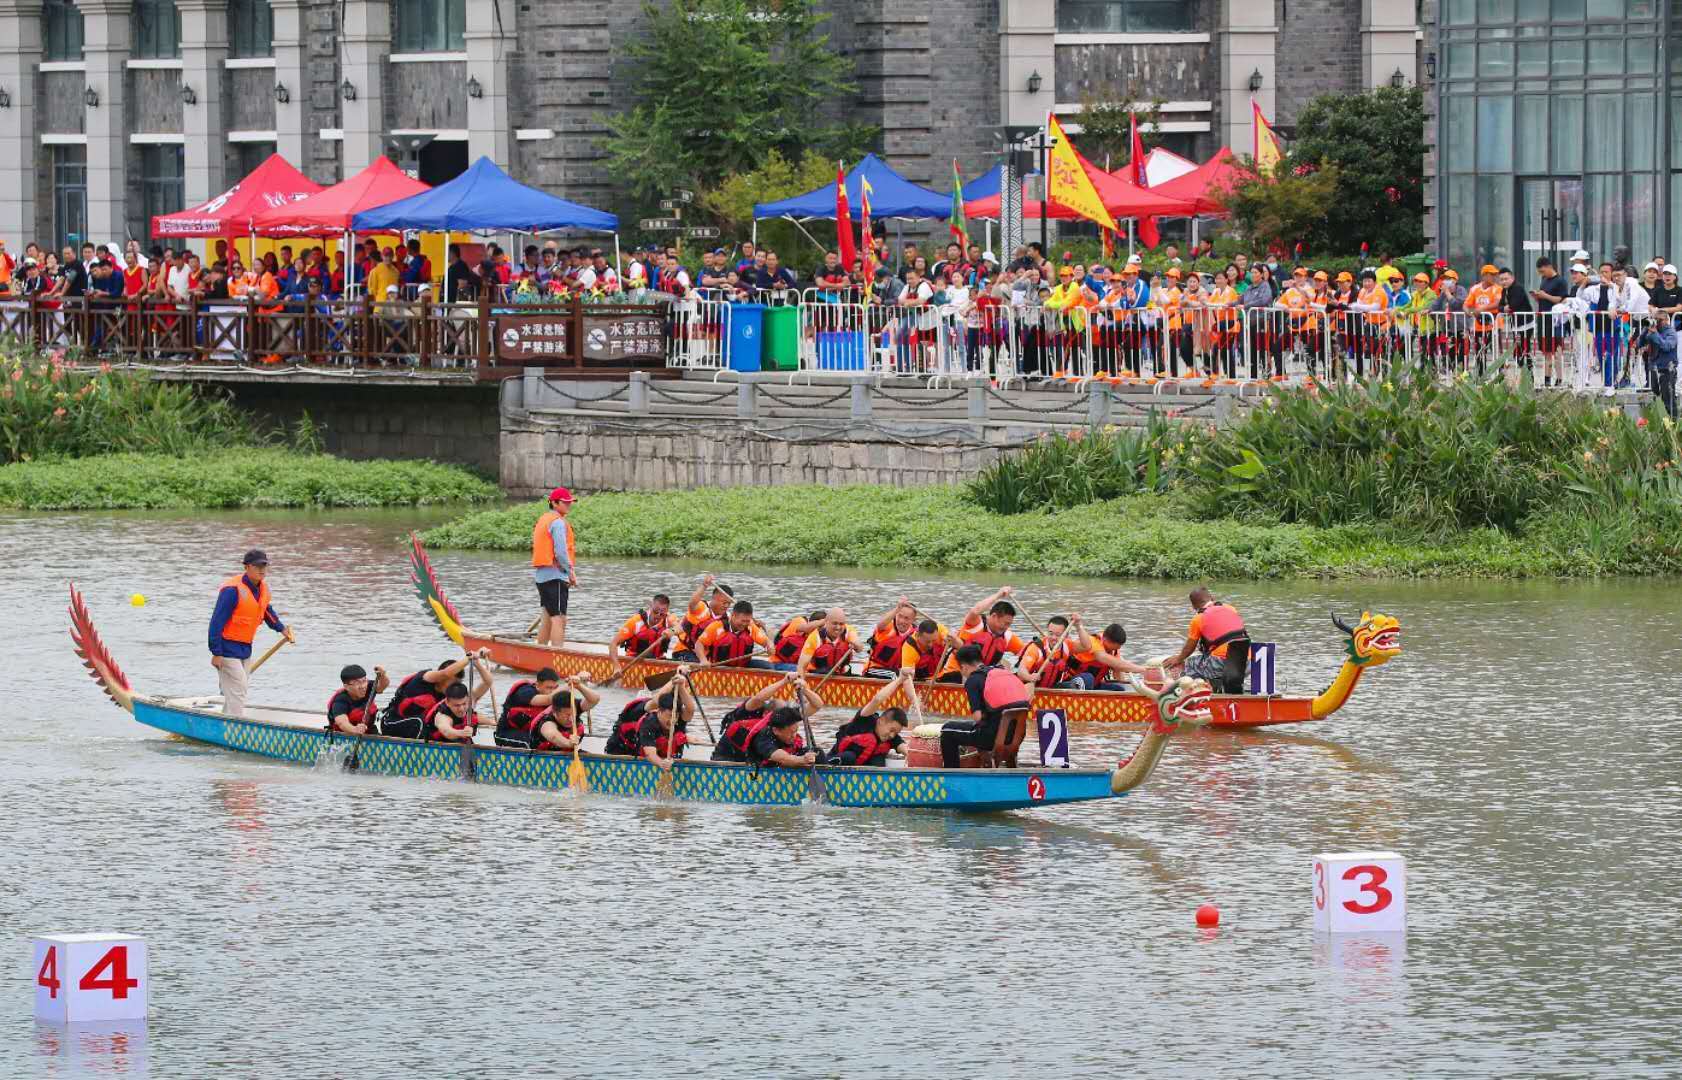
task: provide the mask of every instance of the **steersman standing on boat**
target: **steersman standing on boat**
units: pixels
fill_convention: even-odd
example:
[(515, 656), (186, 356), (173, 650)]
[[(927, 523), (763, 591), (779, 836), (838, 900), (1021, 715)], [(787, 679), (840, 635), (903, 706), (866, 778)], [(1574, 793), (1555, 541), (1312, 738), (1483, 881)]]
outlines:
[(557, 487), (549, 494), (549, 508), (536, 522), (533, 533), (531, 563), (542, 610), (536, 642), (541, 645), (563, 646), (565, 642), (569, 594), (579, 584), (576, 572), (574, 533), (567, 518), (575, 498), (566, 487)]
[(290, 642), (296, 641), (293, 631), (284, 625), (272, 607), (270, 591), (265, 579), (269, 559), (261, 549), (253, 549), (244, 554), (242, 574), (226, 579), (221, 585), (210, 621), (208, 639), (211, 663), (218, 671), (219, 685), (224, 701), (223, 711), (229, 716), (243, 717), (248, 690), (247, 667), (258, 625), (266, 624)]

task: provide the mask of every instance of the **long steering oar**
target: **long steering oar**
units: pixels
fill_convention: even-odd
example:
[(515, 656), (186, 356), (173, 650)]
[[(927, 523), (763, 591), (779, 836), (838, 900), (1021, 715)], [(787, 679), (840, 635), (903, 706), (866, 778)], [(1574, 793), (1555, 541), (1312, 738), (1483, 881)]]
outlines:
[(260, 656), (258, 660), (246, 669), (247, 676), (257, 671), (264, 663), (284, 646), (289, 643), (289, 638), (282, 637), (264, 653)]

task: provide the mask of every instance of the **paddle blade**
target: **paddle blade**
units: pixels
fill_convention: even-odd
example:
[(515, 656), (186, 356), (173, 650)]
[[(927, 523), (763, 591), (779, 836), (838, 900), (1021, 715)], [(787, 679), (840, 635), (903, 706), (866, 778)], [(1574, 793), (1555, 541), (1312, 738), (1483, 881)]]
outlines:
[(463, 644), (460, 616), (443, 591), (417, 534), (411, 533), (411, 579), (417, 593), (438, 625), (458, 646)]
[(581, 794), (588, 792), (589, 788), (588, 773), (579, 756), (579, 751), (575, 747), (567, 772), (567, 781), (568, 787)]
[(72, 583), (70, 591), (71, 636), (75, 645), (75, 651), (90, 674), (112, 700), (126, 711), (133, 712), (133, 695), (130, 683), (105, 646), (96, 629), (79, 590)]
[(676, 671), (672, 670), (649, 675), (644, 682), (644, 687), (650, 694), (657, 694), (676, 677)]

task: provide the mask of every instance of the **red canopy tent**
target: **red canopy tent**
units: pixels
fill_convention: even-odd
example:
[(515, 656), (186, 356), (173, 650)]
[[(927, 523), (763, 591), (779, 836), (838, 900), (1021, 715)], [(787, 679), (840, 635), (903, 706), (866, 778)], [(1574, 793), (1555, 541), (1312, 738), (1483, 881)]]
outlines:
[(1152, 193), (1192, 202), (1198, 215), (1224, 215), (1227, 211), (1225, 203), (1226, 196), (1241, 176), (1230, 150), (1223, 147), (1209, 160), (1188, 173), (1149, 188)]
[[(1100, 169), (1077, 153), (1077, 157), (1104, 205), (1115, 218), (1154, 216), (1188, 216), (1193, 213), (1192, 204), (1184, 200), (1160, 194), (1157, 189), (1142, 189)], [(997, 194), (965, 202), (965, 217), (998, 218), (1001, 197)], [(1048, 216), (1053, 219), (1074, 219), (1082, 216), (1053, 200)], [(1038, 219), (1041, 215), (1041, 203), (1023, 198), (1023, 219)]]
[(242, 180), (227, 191), (205, 203), (173, 214), (155, 216), (152, 221), (151, 233), (154, 238), (226, 237), (253, 234), (253, 219), (264, 210), (297, 202), (321, 191), (322, 187), (306, 178), (277, 153), (272, 155)]
[(385, 205), (430, 190), (430, 186), (409, 176), (383, 155), (356, 175), (299, 201), (266, 208), (255, 216), (253, 226), (257, 234), (267, 236), (294, 235), (326, 236), (350, 233), (352, 219), (357, 213)]

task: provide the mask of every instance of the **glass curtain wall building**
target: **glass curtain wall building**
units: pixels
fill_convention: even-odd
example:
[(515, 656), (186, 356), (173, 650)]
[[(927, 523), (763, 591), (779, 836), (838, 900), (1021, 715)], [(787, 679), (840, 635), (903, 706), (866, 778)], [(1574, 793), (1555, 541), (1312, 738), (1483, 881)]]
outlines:
[(1437, 55), (1438, 133), (1437, 250), (1456, 265), (1530, 265), (1544, 251), (1588, 249), (1598, 262), (1625, 245), (1642, 262), (1656, 254), (1682, 259), (1682, 172), (1682, 112), (1682, 49), (1677, 49), (1677, 0), (1439, 0), (1433, 43)]

